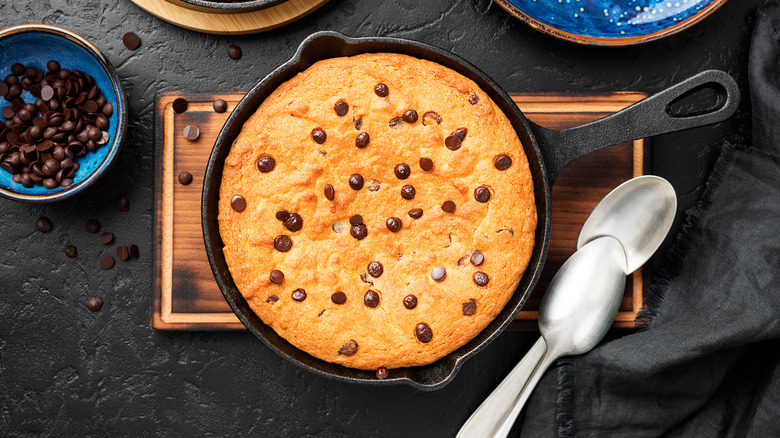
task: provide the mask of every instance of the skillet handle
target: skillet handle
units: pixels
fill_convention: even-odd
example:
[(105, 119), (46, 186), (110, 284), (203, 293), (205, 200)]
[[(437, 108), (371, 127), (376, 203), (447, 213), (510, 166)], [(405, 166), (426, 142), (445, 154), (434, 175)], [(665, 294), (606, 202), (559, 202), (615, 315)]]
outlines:
[[(707, 70), (640, 101), (614, 114), (583, 125), (562, 130), (548, 130), (531, 122), (531, 129), (540, 143), (551, 186), (563, 167), (575, 158), (607, 146), (633, 140), (720, 122), (732, 116), (739, 105), (740, 95), (737, 83), (729, 74), (718, 70)], [(676, 100), (687, 93), (706, 86), (713, 86), (718, 92), (718, 104), (714, 110), (686, 116), (676, 116), (671, 114), (670, 105)]]

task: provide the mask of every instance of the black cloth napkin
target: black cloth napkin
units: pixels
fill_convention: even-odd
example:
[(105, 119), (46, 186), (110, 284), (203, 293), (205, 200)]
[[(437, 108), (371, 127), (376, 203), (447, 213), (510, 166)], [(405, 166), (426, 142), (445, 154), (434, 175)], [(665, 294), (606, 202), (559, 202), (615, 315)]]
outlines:
[(699, 205), (689, 212), (666, 265), (645, 294), (650, 309), (640, 316), (641, 327), (636, 333), (606, 341), (586, 355), (564, 358), (546, 373), (527, 405), (516, 429), (523, 436), (645, 437), (668, 436), (703, 437), (780, 437), (780, 6), (773, 4), (758, 10), (750, 49), (749, 74), (753, 114), (753, 147), (724, 145)]

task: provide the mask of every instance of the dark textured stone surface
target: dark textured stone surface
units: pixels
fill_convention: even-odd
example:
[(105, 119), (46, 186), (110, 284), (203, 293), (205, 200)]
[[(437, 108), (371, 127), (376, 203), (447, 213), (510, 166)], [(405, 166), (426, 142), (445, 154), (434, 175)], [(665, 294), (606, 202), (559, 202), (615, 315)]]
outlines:
[[(319, 378), (284, 361), (246, 333), (153, 333), (147, 328), (150, 287), (153, 171), (152, 123), (155, 92), (174, 90), (205, 91), (246, 89), (292, 55), (298, 43), (314, 30), (331, 29), (358, 36), (384, 35), (418, 39), (450, 50), (483, 69), (508, 91), (657, 91), (709, 67), (733, 73), (745, 92), (748, 37), (757, 0), (732, 0), (704, 22), (683, 33), (641, 47), (612, 49), (577, 46), (542, 35), (511, 17), (489, 0), (353, 0), (333, 0), (313, 15), (291, 25), (264, 34), (232, 37), (194, 33), (158, 20), (127, 1), (91, 0), (44, 0), (34, 5), (28, 2), (0, 2), (0, 27), (33, 22), (59, 25), (79, 33), (97, 45), (114, 64), (127, 90), (130, 109), (127, 140), (117, 163), (98, 185), (75, 198), (50, 205), (27, 205), (0, 199), (0, 374), (0, 436), (104, 436), (109, 435), (160, 436), (453, 436), (465, 419), (534, 342), (535, 334), (506, 333), (465, 365), (451, 385), (431, 394), (404, 387), (373, 388), (340, 383)], [(681, 209), (697, 201), (723, 139), (749, 141), (749, 105), (745, 100), (737, 117), (721, 125), (656, 138), (652, 162), (655, 172), (669, 179), (679, 192)], [(100, 256), (113, 254), (117, 244), (138, 243), (142, 255), (105, 272), (97, 265)], [(117, 243), (105, 245), (83, 228), (86, 219), (99, 218), (104, 230), (115, 232)], [(134, 30), (141, 38), (141, 48), (132, 52), (122, 45), (122, 34)], [(35, 219), (47, 215), (56, 227), (47, 235), (35, 232)], [(90, 296), (101, 296), (105, 302), (101, 312), (91, 313), (84, 304)], [(131, 211), (117, 212), (112, 203), (120, 195), (129, 197)], [(241, 61), (228, 60), (226, 50), (231, 43), (243, 49)], [(62, 251), (68, 243), (79, 247), (78, 259), (67, 258)]]

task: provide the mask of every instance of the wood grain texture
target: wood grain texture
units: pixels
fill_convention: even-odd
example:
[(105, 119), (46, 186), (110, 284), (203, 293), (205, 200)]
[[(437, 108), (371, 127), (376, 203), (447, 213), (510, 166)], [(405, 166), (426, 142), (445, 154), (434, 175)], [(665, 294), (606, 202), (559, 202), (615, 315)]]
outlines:
[(239, 34), (247, 34), (271, 30), (301, 18), (323, 6), (329, 0), (288, 0), (278, 5), (256, 11), (239, 13), (217, 13), (205, 12), (188, 8), (165, 0), (130, 0), (138, 7), (163, 20), (178, 26), (188, 29), (201, 32), (226, 35)]
[[(156, 106), (155, 221), (154, 242), (154, 278), (150, 314), (150, 327), (154, 330), (240, 330), (244, 329), (224, 299), (215, 282), (206, 255), (201, 230), (200, 213), (201, 193), (206, 162), (223, 123), (245, 92), (220, 93), (216, 94), (171, 92), (158, 95)], [(643, 139), (609, 147), (576, 159), (561, 171), (553, 189), (552, 204), (552, 233), (548, 257), (539, 283), (510, 329), (535, 329), (540, 298), (555, 272), (576, 249), (576, 239), (582, 224), (595, 205), (616, 186), (629, 179), (644, 173), (645, 147)], [(642, 93), (612, 93), (594, 95), (516, 94), (511, 96), (529, 119), (548, 128), (561, 129), (598, 119), (632, 104), (644, 97)], [(637, 314), (642, 308), (642, 272), (640, 268), (629, 280), (614, 327), (632, 328)], [(198, 125), (201, 137), (194, 141), (186, 140), (181, 131), (189, 124)], [(189, 105), (186, 112), (177, 115), (172, 108), (172, 101), (179, 97), (187, 98)], [(220, 114), (213, 112), (212, 101), (219, 98), (228, 102), (228, 111)], [(193, 182), (186, 186), (178, 183), (177, 177), (182, 170), (193, 174)]]

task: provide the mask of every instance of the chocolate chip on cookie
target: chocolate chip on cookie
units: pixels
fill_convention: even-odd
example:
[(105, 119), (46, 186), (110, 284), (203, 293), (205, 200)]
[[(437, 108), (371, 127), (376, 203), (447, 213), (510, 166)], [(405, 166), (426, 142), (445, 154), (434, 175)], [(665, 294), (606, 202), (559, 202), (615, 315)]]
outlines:
[(234, 195), (231, 199), (231, 207), (237, 212), (242, 212), (246, 207), (247, 206), (246, 201), (241, 195)]
[(403, 224), (400, 218), (395, 217), (391, 217), (386, 220), (386, 225), (388, 229), (392, 232), (397, 232), (402, 228)]
[(289, 236), (283, 235), (278, 235), (274, 240), (274, 248), (281, 252), (285, 252), (289, 251), (292, 247), (293, 243)]
[(481, 203), (485, 203), (489, 201), (491, 197), (491, 193), (489, 189), (485, 186), (479, 186), (474, 191), (474, 199)]
[(259, 157), (257, 162), (257, 166), (260, 172), (267, 173), (271, 171), (275, 168), (275, 160), (272, 156), (264, 154)]
[(475, 266), (480, 266), (484, 261), (484, 255), (481, 251), (475, 250), (472, 254), (470, 258), (470, 262)]
[(288, 230), (292, 232), (296, 232), (300, 230), (303, 226), (303, 220), (301, 216), (297, 213), (290, 213), (289, 217), (285, 220), (284, 220), (283, 224)]
[(415, 123), (418, 119), (418, 115), (416, 111), (412, 109), (408, 109), (410, 110), (405, 111), (402, 116), (403, 120), (408, 123)]
[(325, 196), (328, 200), (333, 200), (335, 196), (335, 192), (334, 187), (330, 184), (326, 184), (324, 188), (324, 192)]
[(425, 323), (418, 323), (415, 328), (415, 334), (418, 340), (424, 343), (427, 343), (431, 341), (433, 334), (431, 329), (429, 325)]
[(446, 200), (441, 206), (442, 210), (448, 213), (454, 213), (456, 209), (456, 206), (454, 202), (450, 200)]
[(271, 294), (273, 295), (269, 295), (266, 300), (266, 303), (272, 303), (270, 304), (277, 302), (279, 299), (277, 295)]
[(271, 282), (275, 284), (281, 284), (284, 280), (284, 273), (279, 270), (272, 270), (269, 277)]
[(355, 354), (357, 352), (358, 346), (357, 342), (353, 340), (351, 340), (342, 345), (338, 352), (339, 355), (351, 356)]
[(327, 135), (325, 131), (320, 127), (316, 127), (318, 128), (314, 128), (311, 132), (311, 136), (312, 140), (316, 142), (318, 144), (322, 144), (326, 141), (327, 137)]
[(419, 208), (417, 208), (409, 210), (408, 215), (413, 219), (418, 219), (422, 217), (423, 215), (423, 210)]
[(431, 278), (435, 281), (440, 282), (444, 280), (446, 278), (447, 274), (446, 269), (442, 267), (435, 267), (431, 272)]
[(358, 240), (361, 240), (366, 237), (368, 233), (367, 228), (365, 224), (359, 224), (359, 225), (351, 227), (350, 232), (351, 235)]
[(410, 166), (408, 164), (404, 163), (400, 163), (395, 166), (394, 171), (396, 178), (403, 180), (408, 178), (410, 176), (411, 170)]
[(298, 288), (292, 292), (291, 297), (294, 301), (299, 302), (303, 302), (306, 298), (306, 293), (304, 289), (300, 288)]
[(474, 283), (478, 285), (479, 286), (485, 286), (487, 285), (489, 281), (489, 277), (486, 273), (481, 271), (478, 271), (474, 273), (473, 278)]
[(334, 106), (334, 110), (337, 115), (337, 116), (341, 117), (346, 115), (347, 114), (349, 110), (349, 106), (346, 101), (343, 100), (339, 100)]
[(407, 200), (411, 200), (415, 197), (416, 193), (416, 192), (415, 188), (411, 185), (404, 185), (401, 190), (401, 194), (402, 198)]
[(379, 83), (375, 85), (374, 90), (375, 94), (380, 97), (386, 97), (389, 93), (389, 89), (387, 85), (383, 83)]
[(376, 371), (376, 377), (380, 379), (385, 379), (389, 376), (389, 372), (387, 368), (385, 367), (379, 367)]
[(417, 299), (415, 295), (411, 294), (404, 297), (403, 301), (403, 305), (408, 309), (414, 309), (417, 305)]
[(281, 209), (275, 214), (276, 219), (281, 221), (285, 221), (289, 218), (290, 214), (287, 210)]
[(364, 298), (364, 305), (370, 308), (375, 308), (379, 305), (380, 299), (379, 295), (376, 291), (370, 290), (365, 293)]
[(360, 132), (357, 136), (355, 140), (355, 146), (358, 148), (364, 148), (368, 145), (370, 141), (370, 137), (368, 133), (364, 132)]
[(375, 278), (379, 278), (382, 275), (383, 271), (383, 266), (380, 262), (376, 261), (371, 261), (373, 262), (370, 262), (367, 268), (368, 272), (371, 276)]
[(512, 164), (512, 158), (505, 154), (501, 154), (496, 156), (494, 160), (494, 164), (495, 168), (502, 171), (508, 169)]
[(358, 214), (355, 214), (350, 217), (349, 221), (352, 226), (356, 226), (364, 223), (364, 220), (362, 216)]
[(453, 151), (454, 151), (458, 150), (461, 146), (462, 140), (458, 137), (454, 135), (450, 135), (445, 138), (445, 146), (449, 149)]
[(475, 93), (471, 93), (468, 100), (471, 105), (476, 105), (480, 100), (479, 96)]
[(473, 299), (469, 299), (469, 301), (462, 303), (462, 313), (467, 316), (473, 315), (476, 311), (477, 307), (476, 301)]
[(395, 117), (390, 120), (388, 124), (390, 128), (395, 129), (400, 129), (403, 124), (403, 118), (401, 117)]
[(331, 295), (331, 299), (333, 303), (338, 304), (342, 304), (346, 302), (347, 298), (346, 294), (344, 292), (340, 291), (336, 291)]
[(364, 183), (364, 179), (363, 179), (362, 175), (358, 174), (352, 174), (349, 179), (349, 183), (350, 187), (354, 190), (359, 190), (363, 187)]
[(422, 157), (419, 162), (420, 166), (423, 171), (429, 171), (433, 169), (433, 162), (431, 158), (426, 157)]

